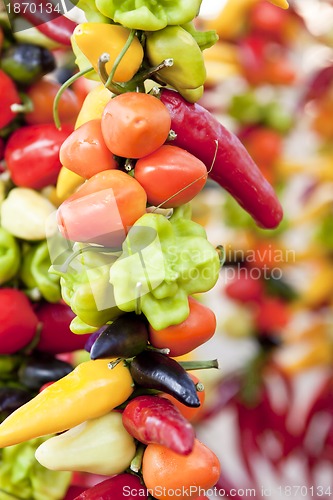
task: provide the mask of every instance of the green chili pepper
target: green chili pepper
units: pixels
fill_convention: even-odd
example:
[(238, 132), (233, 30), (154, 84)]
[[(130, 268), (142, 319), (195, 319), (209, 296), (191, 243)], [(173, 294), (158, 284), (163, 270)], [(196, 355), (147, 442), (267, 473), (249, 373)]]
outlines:
[(152, 66), (158, 65), (162, 60), (172, 58), (173, 60), (173, 65), (162, 69), (157, 72), (158, 77), (165, 83), (170, 85), (176, 89), (185, 98), (184, 92), (202, 87), (206, 78), (206, 71), (202, 52), (197, 42), (190, 33), (180, 26), (168, 26), (161, 30), (147, 34), (146, 48), (149, 61)]
[(38, 288), (42, 296), (49, 302), (56, 303), (61, 299), (60, 281), (58, 276), (54, 276), (48, 273), (51, 263), (47, 244), (46, 240), (36, 245), (32, 246), (23, 256), (23, 262), (20, 272), (20, 276), (25, 285), (29, 289)]
[(161, 0), (157, 3), (156, 0), (142, 0), (139, 2), (136, 0), (128, 0), (124, 2), (123, 0), (96, 0), (96, 6), (101, 13), (114, 21), (128, 28), (146, 31), (154, 31), (159, 30), (169, 25), (177, 25), (186, 23), (194, 19), (198, 14), (202, 0)]
[[(113, 292), (113, 288), (109, 281), (110, 266), (114, 262), (115, 258), (110, 254), (103, 253), (96, 251), (96, 247), (91, 247), (79, 244), (75, 244), (73, 248), (74, 252), (74, 257), (71, 261), (66, 270), (53, 265), (50, 269), (50, 271), (60, 276), (61, 291), (63, 300), (68, 304), (79, 319), (73, 324), (77, 326), (77, 333), (89, 333), (96, 330), (92, 328), (88, 331), (89, 327), (99, 327), (114, 319), (120, 315), (121, 311), (116, 307)], [(81, 250), (75, 257), (75, 253), (77, 249)], [(83, 250), (88, 247), (88, 251)]]
[(189, 33), (190, 33), (197, 43), (202, 51), (211, 47), (218, 41), (219, 37), (215, 30), (203, 31), (197, 30), (193, 22), (189, 22), (181, 26)]
[(184, 217), (187, 211), (187, 207), (181, 208), (169, 220), (162, 215), (151, 213), (143, 215), (131, 228), (123, 245), (123, 253), (110, 269), (110, 280), (114, 287), (114, 293), (117, 306), (122, 310), (128, 312), (134, 311), (143, 312), (154, 329), (159, 330), (183, 321), (189, 316), (188, 296), (197, 293), (207, 291), (215, 285), (218, 277), (220, 266), (218, 254), (212, 245), (208, 242), (204, 228), (198, 224)]
[(0, 227), (0, 285), (7, 282), (15, 276), (19, 268), (20, 262), (20, 251), (19, 246), (15, 238), (8, 232), (3, 228)]

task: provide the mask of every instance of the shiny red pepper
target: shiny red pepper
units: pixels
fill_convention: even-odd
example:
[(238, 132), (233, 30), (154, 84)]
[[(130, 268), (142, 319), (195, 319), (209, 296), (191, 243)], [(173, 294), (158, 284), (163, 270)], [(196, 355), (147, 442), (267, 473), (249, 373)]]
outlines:
[(121, 500), (125, 499), (130, 500), (136, 500), (139, 498), (148, 498), (148, 493), (146, 488), (141, 483), (139, 478), (134, 475), (124, 473), (110, 478), (85, 491), (75, 498), (74, 500)]
[(39, 190), (46, 186), (56, 183), (57, 177), (61, 168), (59, 157), (60, 146), (73, 130), (71, 126), (64, 125), (60, 131), (52, 124), (42, 124), (22, 127), (14, 132), (10, 137), (6, 145), (5, 154), (5, 161), (12, 180), (15, 185), (21, 187), (25, 187)]
[(161, 92), (161, 100), (167, 108), (172, 118), (171, 128), (177, 135), (172, 143), (188, 151), (205, 163), (208, 170), (213, 166), (209, 176), (232, 195), (236, 200), (254, 219), (259, 226), (270, 229), (277, 227), (281, 220), (283, 215), (282, 207), (272, 187), (262, 174), (260, 170), (237, 137), (229, 131), (208, 111), (198, 104), (192, 104), (183, 99), (179, 93), (164, 88)]
[(191, 424), (185, 419), (176, 406), (166, 398), (148, 395), (144, 395), (135, 398), (128, 403), (122, 414), (123, 424), (126, 430), (136, 439), (142, 443), (147, 444), (155, 443), (163, 445), (180, 454), (185, 455), (189, 454), (192, 450), (194, 445), (195, 433)]
[(14, 83), (12, 80), (4, 71), (0, 70), (0, 129), (6, 126), (15, 118), (16, 114), (11, 111), (11, 104), (19, 104), (21, 101), (18, 92)]

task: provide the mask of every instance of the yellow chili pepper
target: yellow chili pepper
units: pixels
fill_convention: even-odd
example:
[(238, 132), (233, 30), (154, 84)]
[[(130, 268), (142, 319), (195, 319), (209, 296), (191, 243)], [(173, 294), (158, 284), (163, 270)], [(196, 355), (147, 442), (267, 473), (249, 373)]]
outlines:
[[(104, 108), (111, 98), (113, 94), (102, 84), (100, 84), (88, 93), (84, 101), (76, 121), (75, 128), (76, 129), (88, 121), (101, 118)], [(68, 198), (85, 180), (84, 178), (68, 169), (66, 167), (62, 167), (58, 176), (56, 190), (57, 197), (61, 202)]]
[(127, 400), (133, 390), (133, 381), (128, 368), (124, 362), (120, 362), (110, 370), (108, 363), (114, 360), (104, 359), (105, 360), (87, 361), (79, 365), (69, 374), (46, 388), (34, 398), (19, 408), (3, 421), (0, 427), (0, 448), (20, 443), (36, 437), (62, 432), (76, 426), (85, 421), (102, 416)]
[(288, 9), (289, 7), (288, 1), (286, 0), (269, 0), (270, 2), (271, 3), (283, 9)]
[(237, 38), (245, 26), (248, 12), (252, 6), (256, 4), (259, 0), (228, 0), (215, 19), (207, 20), (205, 24), (205, 29), (215, 29), (222, 40), (233, 40)]
[[(110, 73), (115, 62), (125, 45), (131, 32), (130, 30), (121, 26), (104, 23), (82, 23), (76, 26), (72, 35), (74, 42), (96, 71), (98, 71), (98, 59), (104, 53), (109, 53), (110, 59), (106, 66), (106, 71)], [(143, 59), (144, 52), (138, 38), (134, 36), (133, 40), (121, 60), (115, 72), (113, 79), (118, 82), (126, 82), (132, 79), (140, 67)], [(78, 63), (80, 56), (76, 53)]]

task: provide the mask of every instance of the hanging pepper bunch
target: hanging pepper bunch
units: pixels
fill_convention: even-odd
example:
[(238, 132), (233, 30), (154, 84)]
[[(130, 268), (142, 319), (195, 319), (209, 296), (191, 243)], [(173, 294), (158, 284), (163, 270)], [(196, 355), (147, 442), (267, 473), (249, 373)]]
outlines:
[[(210, 338), (215, 332), (215, 315), (194, 296), (212, 289), (218, 280), (223, 252), (210, 243), (202, 226), (192, 221), (190, 203), (204, 186), (209, 176), (232, 194), (240, 205), (263, 227), (277, 227), (282, 217), (281, 206), (273, 190), (239, 140), (197, 102), (204, 90), (205, 72), (202, 51), (217, 40), (215, 32), (197, 32), (193, 23), (201, 2), (161, 2), (159, 6), (147, 2), (139, 8), (130, 2), (79, 2), (89, 21), (76, 26), (72, 36), (72, 44), (81, 74), (102, 81), (87, 96), (75, 124), (75, 129), (62, 144), (59, 155), (62, 165), (57, 184), (57, 195), (62, 201), (56, 212), (56, 230), (51, 239), (52, 275), (60, 276), (62, 298), (71, 308), (75, 316), (71, 323), (73, 333), (91, 333), (87, 347), (90, 358), (56, 381), (10, 415), (0, 426), (0, 446), (4, 448), (36, 438), (57, 434), (38, 446), (35, 458), (50, 470), (80, 471), (114, 477), (83, 494), (80, 498), (123, 498), (127, 490), (132, 497), (150, 494), (153, 498), (166, 500), (172, 497), (197, 499), (217, 482), (221, 470), (216, 455), (196, 438), (190, 420), (202, 406), (204, 386), (187, 370), (217, 367), (217, 360), (182, 362), (172, 357), (189, 353)], [(71, 78), (58, 93), (54, 103), (55, 123), (60, 127), (58, 104), (64, 89), (72, 83)]]

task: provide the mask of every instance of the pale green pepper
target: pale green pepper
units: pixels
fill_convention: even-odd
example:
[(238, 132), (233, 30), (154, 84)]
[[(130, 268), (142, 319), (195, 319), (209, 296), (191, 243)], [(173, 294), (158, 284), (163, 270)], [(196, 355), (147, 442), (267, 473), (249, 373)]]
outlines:
[(197, 293), (207, 291), (213, 287), (218, 279), (220, 264), (218, 253), (214, 247), (208, 242), (204, 228), (191, 220), (184, 218), (187, 208), (179, 207), (169, 221), (164, 215), (151, 213), (143, 215), (131, 228), (123, 245), (123, 253), (110, 269), (110, 281), (114, 287), (114, 294), (117, 306), (122, 310), (128, 312), (134, 311), (143, 312), (154, 329), (159, 330), (183, 321), (189, 316), (188, 296)]
[(138, 30), (149, 31), (159, 30), (169, 25), (177, 25), (186, 23), (191, 21), (198, 15), (202, 0), (161, 0), (157, 2), (154, 0), (96, 0), (96, 5), (98, 9), (102, 14), (125, 27)]
[(19, 268), (20, 262), (20, 249), (18, 244), (15, 238), (7, 231), (4, 228), (0, 227), (0, 285), (1, 285), (7, 282), (15, 276)]

